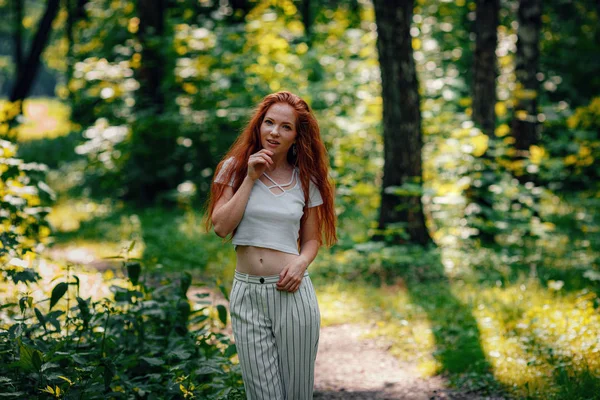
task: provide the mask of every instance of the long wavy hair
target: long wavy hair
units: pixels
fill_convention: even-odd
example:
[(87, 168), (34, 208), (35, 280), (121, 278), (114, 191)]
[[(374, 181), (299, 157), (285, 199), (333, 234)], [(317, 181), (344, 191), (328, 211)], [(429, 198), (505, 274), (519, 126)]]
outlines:
[[(337, 241), (336, 228), (336, 218), (334, 206), (334, 186), (328, 175), (328, 157), (326, 149), (321, 139), (319, 126), (313, 112), (305, 101), (298, 96), (289, 92), (283, 91), (267, 95), (258, 105), (250, 120), (224, 157), (217, 166), (214, 177), (222, 173), (219, 180), (225, 183), (218, 183), (213, 180), (211, 185), (210, 196), (207, 202), (205, 217), (205, 226), (208, 232), (212, 229), (212, 217), (216, 203), (223, 194), (227, 183), (233, 178), (233, 187), (234, 193), (239, 189), (247, 173), (248, 166), (247, 162), (250, 156), (262, 149), (260, 130), (264, 118), (269, 108), (276, 103), (282, 103), (290, 105), (295, 111), (296, 117), (296, 138), (297, 156), (293, 155), (291, 147), (286, 157), (290, 164), (299, 168), (299, 178), (304, 194), (305, 203), (304, 214), (301, 220), (300, 239), (307, 214), (307, 207), (309, 196), (309, 183), (310, 178), (319, 190), (323, 200), (323, 205), (316, 207), (319, 235), (319, 244), (333, 245)], [(229, 160), (228, 167), (222, 171), (225, 162)]]

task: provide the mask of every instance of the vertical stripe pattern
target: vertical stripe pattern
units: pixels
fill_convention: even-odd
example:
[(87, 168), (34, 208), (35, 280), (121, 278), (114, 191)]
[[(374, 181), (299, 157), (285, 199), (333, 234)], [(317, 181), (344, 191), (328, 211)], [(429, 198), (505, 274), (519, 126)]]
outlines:
[(308, 273), (305, 274), (298, 290), (293, 293), (277, 290), (278, 275), (260, 277), (236, 272), (230, 296), (230, 309), (233, 332), (248, 400), (307, 400), (313, 398), (314, 376), (314, 369), (318, 346), (320, 325), (320, 313), (315, 292)]

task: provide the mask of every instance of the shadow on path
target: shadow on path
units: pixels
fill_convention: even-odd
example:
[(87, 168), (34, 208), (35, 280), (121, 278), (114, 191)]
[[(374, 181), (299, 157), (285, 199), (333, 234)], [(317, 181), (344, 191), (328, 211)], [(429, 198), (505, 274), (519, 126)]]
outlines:
[(446, 276), (440, 259), (437, 258), (429, 264), (403, 268), (399, 270), (399, 274), (405, 281), (412, 302), (423, 309), (427, 314), (435, 340), (436, 349), (433, 356), (441, 365), (441, 374), (448, 375), (453, 384), (463, 391), (485, 395), (497, 395), (504, 392), (502, 385), (496, 381), (481, 345), (480, 333), (477, 322), (468, 305), (463, 304), (453, 293), (450, 282)]

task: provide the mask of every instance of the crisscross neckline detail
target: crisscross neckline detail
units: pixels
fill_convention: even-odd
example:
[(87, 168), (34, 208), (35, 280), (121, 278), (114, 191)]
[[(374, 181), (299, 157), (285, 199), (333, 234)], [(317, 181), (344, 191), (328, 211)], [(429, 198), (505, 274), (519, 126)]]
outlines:
[[(293, 190), (297, 186), (297, 182), (293, 187), (286, 190), (284, 187), (290, 186), (294, 182), (297, 173), (295, 167), (292, 171), (291, 179), (288, 183), (280, 184), (278, 183), (265, 172), (262, 172), (264, 176), (274, 184), (269, 186), (268, 186), (263, 182), (259, 179), (259, 180), (268, 190), (271, 194), (278, 197), (284, 194), (288, 191)], [(270, 189), (277, 188), (282, 192), (280, 193), (275, 193)]]

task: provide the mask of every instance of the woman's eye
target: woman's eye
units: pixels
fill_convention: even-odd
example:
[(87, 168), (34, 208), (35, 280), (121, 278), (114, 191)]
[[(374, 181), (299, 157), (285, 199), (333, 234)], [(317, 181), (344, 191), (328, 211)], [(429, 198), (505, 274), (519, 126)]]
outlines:
[(266, 123), (264, 124), (271, 125), (272, 125), (272, 121), (268, 120), (264, 122)]
[(292, 127), (288, 126), (283, 127), (287, 130), (291, 130), (291, 128)]

